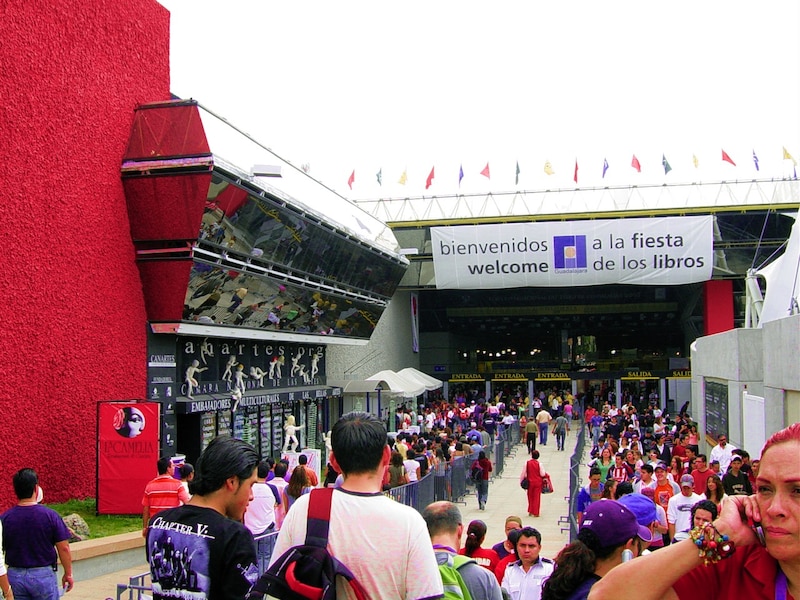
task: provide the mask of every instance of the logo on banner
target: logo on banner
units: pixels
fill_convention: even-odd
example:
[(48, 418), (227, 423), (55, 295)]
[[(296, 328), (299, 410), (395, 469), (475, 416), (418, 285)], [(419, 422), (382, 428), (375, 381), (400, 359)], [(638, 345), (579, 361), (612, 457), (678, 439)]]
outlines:
[(554, 236), (553, 240), (554, 244), (554, 266), (555, 272), (568, 273), (575, 273), (586, 272), (587, 268), (587, 260), (586, 235), (570, 235), (568, 236)]

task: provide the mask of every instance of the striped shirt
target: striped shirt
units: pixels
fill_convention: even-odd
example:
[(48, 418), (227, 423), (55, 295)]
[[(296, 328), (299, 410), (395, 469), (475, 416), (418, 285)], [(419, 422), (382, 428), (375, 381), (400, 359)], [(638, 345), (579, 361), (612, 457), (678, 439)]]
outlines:
[(157, 513), (168, 508), (172, 508), (180, 506), (189, 501), (189, 496), (185, 489), (180, 482), (168, 474), (164, 474), (157, 477), (149, 482), (145, 489), (142, 501), (142, 506), (149, 508), (149, 517), (151, 518)]

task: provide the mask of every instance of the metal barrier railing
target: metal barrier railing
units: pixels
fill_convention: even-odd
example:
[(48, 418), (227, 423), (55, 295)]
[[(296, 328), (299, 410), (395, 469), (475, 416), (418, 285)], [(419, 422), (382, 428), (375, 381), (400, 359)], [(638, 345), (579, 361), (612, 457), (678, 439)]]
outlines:
[[(123, 600), (123, 596), (128, 600), (145, 600), (153, 597), (148, 593), (152, 591), (151, 584), (147, 583), (150, 579), (150, 571), (136, 576), (130, 577), (128, 584), (117, 584), (116, 596), (116, 600)], [(127, 591), (127, 596), (124, 595)]]
[[(446, 500), (458, 503), (465, 503), (464, 498), (473, 491), (469, 475), (473, 460), (471, 457), (458, 456), (446, 463), (439, 464), (418, 481), (387, 490), (385, 494), (398, 502), (412, 507), (420, 512), (433, 501)], [(521, 438), (518, 422), (515, 421), (509, 428), (501, 428), (494, 440), (487, 449), (487, 455), (493, 462), (492, 478), (502, 476), (506, 460), (514, 451)], [(123, 595), (128, 592), (124, 600), (145, 600), (150, 597), (146, 592), (152, 591), (149, 584), (150, 572), (130, 578), (129, 584), (117, 584), (117, 600), (123, 600)], [(278, 534), (276, 530), (255, 537), (259, 574), (263, 573), (269, 564)], [(575, 471), (571, 473), (570, 497), (576, 497), (578, 492), (573, 492), (573, 480), (578, 471), (583, 450), (583, 431), (579, 436), (580, 451), (576, 445), (576, 453), (571, 460)], [(570, 511), (574, 513), (571, 500)]]
[(277, 538), (278, 531), (276, 530), (271, 531), (254, 536), (254, 540), (256, 544), (257, 562), (258, 570), (259, 574), (264, 573), (268, 567), (270, 562)]
[[(584, 426), (577, 427), (578, 433), (574, 451), (570, 459), (570, 481), (568, 503), (568, 515), (563, 516), (559, 519), (559, 523), (564, 524), (568, 524), (570, 542), (576, 541), (579, 527), (576, 515), (576, 504), (579, 491), (582, 484), (581, 471), (585, 442), (586, 433)], [(566, 527), (562, 527), (562, 531), (566, 529)]]

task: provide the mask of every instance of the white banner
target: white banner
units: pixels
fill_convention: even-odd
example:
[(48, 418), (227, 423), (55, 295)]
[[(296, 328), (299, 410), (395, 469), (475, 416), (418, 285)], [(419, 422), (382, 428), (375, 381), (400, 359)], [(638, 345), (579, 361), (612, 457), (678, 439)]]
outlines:
[(437, 289), (473, 289), (596, 285), (609, 284), (676, 285), (701, 282), (711, 279), (713, 263), (713, 216), (691, 216), (683, 217), (641, 218), (560, 222), (499, 224), (430, 228)]

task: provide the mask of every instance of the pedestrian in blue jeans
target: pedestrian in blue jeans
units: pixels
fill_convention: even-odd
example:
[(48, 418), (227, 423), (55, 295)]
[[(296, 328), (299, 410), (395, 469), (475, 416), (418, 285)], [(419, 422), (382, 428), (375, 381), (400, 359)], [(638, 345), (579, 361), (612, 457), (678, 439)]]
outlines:
[(569, 429), (569, 420), (562, 414), (555, 419), (553, 427), (553, 432), (556, 437), (558, 451), (564, 451), (565, 440), (566, 434)]
[(488, 491), (489, 477), (492, 470), (491, 460), (487, 459), (485, 451), (480, 451), (476, 464), (480, 466), (481, 470), (481, 477), (476, 483), (476, 489), (479, 506), (479, 510), (485, 510), (485, 505), (488, 499)]
[[(53, 510), (37, 503), (38, 476), (32, 468), (23, 468), (11, 478), (18, 503), (0, 516), (6, 557), (8, 582), (18, 598), (34, 598), (46, 600), (58, 600), (60, 587), (66, 592), (73, 588), (72, 562), (69, 544), (70, 533), (60, 516)], [(55, 568), (59, 559), (64, 569), (60, 585)]]
[(547, 409), (543, 408), (536, 414), (536, 418), (539, 428), (539, 441), (540, 445), (547, 445), (549, 424), (552, 419), (552, 417)]

